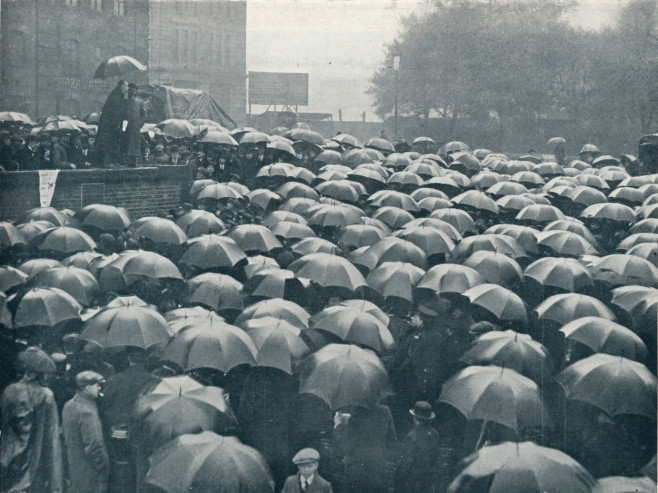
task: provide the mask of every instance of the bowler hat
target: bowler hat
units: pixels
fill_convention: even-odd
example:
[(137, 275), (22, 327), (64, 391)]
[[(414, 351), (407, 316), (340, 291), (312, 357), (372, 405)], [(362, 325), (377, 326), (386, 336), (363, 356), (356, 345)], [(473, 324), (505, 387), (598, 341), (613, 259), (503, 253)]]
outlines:
[(409, 412), (415, 417), (422, 420), (431, 420), (435, 418), (435, 414), (432, 410), (432, 406), (428, 402), (424, 401), (419, 401), (415, 403), (413, 408)]
[(320, 459), (320, 455), (318, 451), (312, 448), (305, 448), (296, 453), (292, 460), (293, 463), (297, 465), (302, 464), (314, 462), (318, 462)]
[(78, 373), (75, 379), (77, 388), (82, 388), (97, 383), (104, 383), (105, 381), (104, 377), (98, 373), (91, 371), (84, 371), (79, 373)]

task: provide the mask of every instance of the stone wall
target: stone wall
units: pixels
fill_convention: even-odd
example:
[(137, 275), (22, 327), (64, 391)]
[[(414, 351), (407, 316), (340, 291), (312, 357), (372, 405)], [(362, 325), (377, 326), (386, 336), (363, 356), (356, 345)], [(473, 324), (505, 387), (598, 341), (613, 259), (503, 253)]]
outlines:
[[(181, 204), (189, 188), (191, 175), (188, 166), (163, 166), (131, 169), (123, 169), (61, 170), (58, 176), (51, 206), (60, 209), (66, 208), (76, 211), (86, 205), (93, 203), (103, 203), (126, 208), (135, 219), (167, 212)], [(34, 171), (0, 173), (0, 220), (9, 221), (17, 219), (30, 209), (40, 205), (39, 190), (39, 173)]]

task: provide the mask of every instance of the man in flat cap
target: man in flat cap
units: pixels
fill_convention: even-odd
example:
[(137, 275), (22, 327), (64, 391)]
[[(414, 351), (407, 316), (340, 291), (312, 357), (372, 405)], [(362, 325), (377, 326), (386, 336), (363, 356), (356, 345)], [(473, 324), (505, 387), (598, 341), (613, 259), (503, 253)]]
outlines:
[(103, 436), (102, 428), (98, 413), (96, 402), (101, 393), (102, 385), (105, 381), (103, 376), (93, 371), (82, 371), (76, 377), (77, 392), (75, 396), (65, 404), (62, 415), (63, 423), (63, 432), (67, 450), (70, 486), (69, 490), (78, 493), (95, 493), (107, 491), (109, 479), (109, 459)]
[(3, 392), (1, 401), (2, 413), (2, 431), (0, 435), (0, 475), (2, 491), (11, 492), (25, 491), (30, 492), (48, 491), (58, 493), (62, 493), (62, 460), (59, 434), (60, 430), (57, 405), (52, 391), (46, 387), (48, 375), (56, 370), (55, 364), (48, 354), (36, 347), (30, 347), (18, 355), (18, 362), (25, 374), (19, 382), (9, 385)]
[(317, 473), (320, 457), (319, 452), (312, 448), (305, 448), (296, 453), (292, 461), (297, 466), (299, 470), (297, 474), (288, 477), (283, 488), (282, 493), (299, 493), (303, 492), (310, 493), (333, 493), (331, 484), (323, 478)]

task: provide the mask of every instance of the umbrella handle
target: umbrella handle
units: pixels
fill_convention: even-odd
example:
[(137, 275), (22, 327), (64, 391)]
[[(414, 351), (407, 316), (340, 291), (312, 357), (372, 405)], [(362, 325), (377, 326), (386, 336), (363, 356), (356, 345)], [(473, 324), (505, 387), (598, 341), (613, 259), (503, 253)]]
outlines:
[(476, 452), (480, 449), (482, 441), (483, 440), (487, 424), (488, 424), (488, 420), (484, 420), (482, 426), (480, 434), (477, 442), (476, 443), (474, 452)]

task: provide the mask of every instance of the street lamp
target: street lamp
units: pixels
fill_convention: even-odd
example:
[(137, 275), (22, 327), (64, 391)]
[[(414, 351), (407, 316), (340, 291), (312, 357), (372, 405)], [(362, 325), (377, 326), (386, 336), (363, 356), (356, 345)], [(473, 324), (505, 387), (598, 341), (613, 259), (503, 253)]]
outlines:
[(399, 50), (399, 46), (395, 45), (393, 53), (393, 69), (395, 72), (395, 127), (395, 140), (398, 141), (398, 75), (400, 63), (401, 56)]

